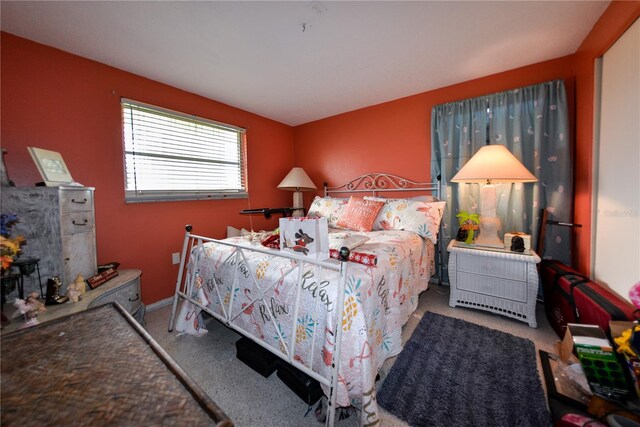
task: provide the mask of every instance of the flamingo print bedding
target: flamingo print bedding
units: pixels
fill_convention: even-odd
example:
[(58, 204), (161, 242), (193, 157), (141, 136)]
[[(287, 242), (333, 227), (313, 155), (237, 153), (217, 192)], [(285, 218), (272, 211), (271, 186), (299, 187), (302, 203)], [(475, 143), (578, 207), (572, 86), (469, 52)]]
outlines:
[[(286, 346), (295, 338), (294, 359), (324, 376), (329, 372), (335, 341), (332, 334), (334, 317), (326, 314), (336, 310), (336, 292), (339, 273), (308, 265), (300, 272), (287, 273), (298, 268), (292, 260), (257, 252), (247, 252), (244, 258), (235, 257), (235, 247), (209, 242), (193, 249), (200, 257), (196, 267), (193, 255), (186, 274), (195, 274), (195, 281), (187, 293), (216, 313), (226, 309), (232, 294), (234, 299), (232, 313), (239, 313), (234, 321), (255, 338), (263, 341), (276, 351), (286, 354)], [(330, 230), (330, 246), (337, 244), (336, 239), (358, 240), (358, 245), (352, 249), (376, 260), (376, 264), (349, 262), (346, 272), (346, 285), (337, 396), (338, 406), (354, 406), (361, 409), (362, 425), (378, 422), (378, 413), (375, 395), (375, 378), (384, 361), (402, 350), (401, 329), (417, 306), (419, 294), (427, 288), (429, 280), (434, 271), (434, 247), (431, 241), (409, 231), (399, 230), (363, 232), (355, 233), (343, 230)], [(207, 333), (203, 323), (199, 321), (199, 308), (188, 301), (184, 301), (176, 325), (176, 330), (194, 334)], [(295, 330), (292, 326), (296, 284), (300, 277), (302, 290)], [(233, 289), (235, 265), (239, 261), (241, 285)], [(252, 248), (250, 244), (240, 238), (231, 238), (233, 242)]]

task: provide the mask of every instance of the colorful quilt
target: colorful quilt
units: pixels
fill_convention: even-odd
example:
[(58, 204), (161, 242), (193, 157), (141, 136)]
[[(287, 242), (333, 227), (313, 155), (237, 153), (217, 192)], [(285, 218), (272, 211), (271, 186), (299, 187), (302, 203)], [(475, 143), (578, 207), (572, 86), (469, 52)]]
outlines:
[[(297, 263), (290, 259), (248, 250), (239, 255), (235, 247), (209, 241), (194, 248), (187, 271), (187, 294), (221, 316), (230, 311), (233, 323), (255, 337), (269, 344), (273, 351), (285, 354), (293, 347), (294, 359), (326, 377), (330, 376), (330, 366), (335, 344), (333, 318), (336, 308), (336, 295), (339, 273), (306, 264), (301, 272)], [(377, 260), (375, 265), (348, 262), (342, 329), (342, 342), (337, 401), (339, 406), (354, 406), (361, 409), (362, 425), (376, 423), (379, 419), (375, 394), (375, 378), (384, 361), (402, 351), (401, 329), (417, 306), (419, 294), (427, 288), (429, 279), (434, 271), (434, 247), (430, 241), (408, 231), (393, 230), (362, 233), (369, 237), (355, 249), (360, 253), (374, 256)], [(198, 307), (185, 300), (177, 319), (176, 330), (194, 334), (206, 333)], [(226, 239), (250, 249), (255, 247), (241, 238)], [(295, 297), (298, 280), (303, 291), (298, 303)], [(239, 286), (233, 287), (235, 274), (239, 277)], [(229, 304), (233, 294), (233, 304), (229, 311)], [(339, 230), (343, 239), (345, 230)]]

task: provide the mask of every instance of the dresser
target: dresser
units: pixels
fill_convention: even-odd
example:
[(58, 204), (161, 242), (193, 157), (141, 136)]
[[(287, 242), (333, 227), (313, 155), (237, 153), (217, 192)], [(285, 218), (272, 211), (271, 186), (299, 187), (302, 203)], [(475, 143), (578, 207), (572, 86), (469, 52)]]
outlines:
[(449, 305), (453, 307), (460, 306), (479, 309), (499, 314), (526, 322), (531, 327), (537, 327), (536, 316), (536, 302), (539, 283), (538, 279), (537, 264), (541, 260), (535, 252), (519, 253), (497, 248), (487, 248), (471, 247), (452, 240), (447, 249), (450, 253), (448, 266), (450, 282), (450, 296)]
[[(118, 271), (118, 275), (92, 290), (87, 286), (87, 291), (78, 302), (74, 303), (70, 301), (57, 305), (47, 305), (46, 310), (38, 315), (37, 319), (40, 324), (72, 314), (80, 313), (87, 309), (113, 302), (117, 302), (141, 324), (144, 324), (145, 307), (141, 298), (141, 270), (135, 269), (123, 269)], [(18, 316), (2, 329), (2, 335), (25, 326), (25, 321)], [(5, 308), (8, 317), (12, 319), (15, 308), (6, 304)]]
[[(32, 257), (39, 258), (39, 268), (44, 284), (49, 277), (59, 276), (65, 288), (80, 272), (85, 279), (96, 274), (97, 268), (94, 205), (94, 189), (89, 187), (69, 186), (58, 187), (3, 187), (1, 196), (2, 212), (17, 215), (18, 221), (11, 230), (11, 236), (23, 235), (26, 239), (26, 245), (22, 246), (21, 257)], [(40, 291), (39, 286), (31, 280), (25, 280), (25, 295), (32, 291)]]

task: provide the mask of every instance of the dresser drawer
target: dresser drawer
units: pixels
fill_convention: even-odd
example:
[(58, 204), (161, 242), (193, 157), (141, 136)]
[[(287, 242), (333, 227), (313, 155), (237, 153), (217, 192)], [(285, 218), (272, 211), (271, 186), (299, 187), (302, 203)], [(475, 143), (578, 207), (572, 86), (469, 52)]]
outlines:
[(62, 274), (68, 284), (75, 279), (78, 273), (82, 274), (84, 278), (88, 278), (96, 274), (97, 270), (97, 265), (94, 233), (78, 233), (64, 236), (62, 244), (63, 271), (57, 273)]
[(457, 254), (458, 271), (483, 275), (525, 282), (527, 281), (527, 263), (519, 261), (497, 258), (464, 254)]
[(93, 231), (94, 227), (94, 218), (92, 212), (76, 212), (74, 213), (68, 213), (63, 215), (61, 219), (61, 225), (62, 235), (69, 235)]
[(142, 305), (140, 286), (140, 279), (138, 278), (128, 283), (127, 285), (119, 287), (100, 296), (90, 303), (89, 308), (104, 304), (108, 302), (117, 302), (127, 311), (132, 314), (136, 312)]
[(462, 272), (457, 272), (457, 288), (461, 290), (479, 293), (479, 294), (488, 295), (505, 299), (522, 302), (527, 302), (527, 283), (473, 274)]
[(93, 191), (88, 189), (76, 189), (70, 190), (66, 189), (60, 193), (63, 195), (60, 199), (60, 208), (62, 212), (66, 212), (89, 211), (93, 210)]

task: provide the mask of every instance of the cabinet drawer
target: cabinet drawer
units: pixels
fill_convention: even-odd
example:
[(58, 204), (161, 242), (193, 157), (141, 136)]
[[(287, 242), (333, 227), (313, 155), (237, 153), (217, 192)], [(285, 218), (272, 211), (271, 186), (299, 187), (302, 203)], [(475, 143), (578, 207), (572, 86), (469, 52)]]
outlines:
[(127, 311), (132, 314), (136, 312), (141, 307), (142, 303), (140, 289), (140, 280), (137, 278), (129, 283), (115, 289), (97, 298), (89, 304), (89, 308), (111, 302), (117, 302)]
[(62, 235), (69, 235), (93, 231), (94, 227), (94, 218), (92, 212), (78, 212), (72, 213), (64, 214), (61, 220)]
[(79, 233), (63, 237), (62, 246), (63, 263), (62, 271), (56, 271), (57, 275), (63, 274), (62, 280), (67, 284), (74, 280), (79, 272), (86, 279), (96, 274), (97, 270), (97, 266), (95, 242), (95, 238), (93, 233)]
[(85, 189), (71, 190), (65, 190), (61, 192), (60, 205), (61, 212), (89, 211), (93, 209), (93, 194), (92, 190)]
[(457, 258), (458, 270), (463, 272), (472, 273), (513, 280), (526, 282), (527, 278), (527, 263), (519, 261), (488, 257), (463, 254), (459, 254)]
[(463, 272), (457, 272), (457, 289), (478, 293), (521, 302), (527, 302), (527, 284), (524, 282), (513, 281), (494, 277), (493, 278), (481, 275), (471, 274)]

